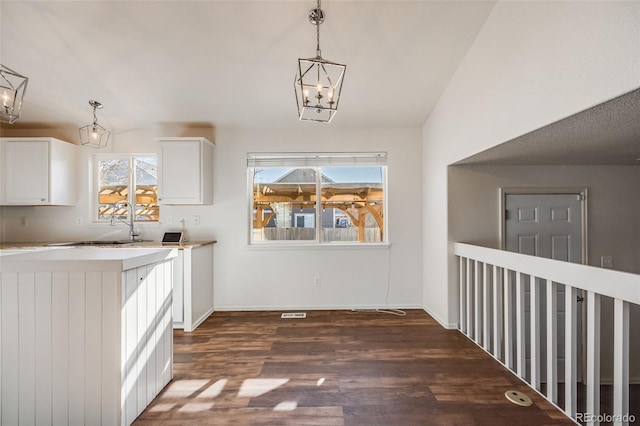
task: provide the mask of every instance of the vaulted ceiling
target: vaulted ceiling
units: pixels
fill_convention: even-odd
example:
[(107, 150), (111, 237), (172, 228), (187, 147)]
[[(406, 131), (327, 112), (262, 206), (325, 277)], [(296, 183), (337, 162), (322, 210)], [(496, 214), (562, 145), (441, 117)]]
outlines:
[[(307, 14), (317, 3), (309, 1), (21, 1), (1, 0), (0, 5), (0, 62), (30, 78), (25, 105), (18, 126), (32, 126), (44, 123), (70, 123), (80, 126), (91, 121), (90, 98), (105, 104), (98, 119), (115, 132), (167, 123), (198, 123), (214, 126), (285, 128), (298, 126), (293, 83), (298, 57), (315, 57), (315, 27), (308, 22)], [(326, 0), (321, 4), (327, 18), (319, 30), (323, 58), (348, 65), (339, 111), (331, 126), (421, 126), (481, 28), (495, 1), (362, 1)]]
[[(298, 57), (315, 57), (315, 27), (308, 22), (307, 14), (317, 3), (313, 0), (221, 0), (39, 1), (1, 0), (0, 5), (0, 63), (30, 77), (23, 113), (18, 123), (0, 128), (31, 129), (84, 126), (92, 121), (89, 99), (96, 99), (105, 105), (98, 115), (100, 123), (117, 134), (132, 129), (175, 124), (194, 127), (293, 128), (311, 124), (298, 122), (293, 84)], [(327, 16), (319, 31), (323, 58), (348, 65), (339, 110), (330, 126), (345, 127), (422, 127), (491, 12), (496, 1), (418, 0), (324, 0), (321, 5)], [(512, 140), (462, 162), (469, 164), (640, 164), (640, 153), (640, 95), (633, 93)]]

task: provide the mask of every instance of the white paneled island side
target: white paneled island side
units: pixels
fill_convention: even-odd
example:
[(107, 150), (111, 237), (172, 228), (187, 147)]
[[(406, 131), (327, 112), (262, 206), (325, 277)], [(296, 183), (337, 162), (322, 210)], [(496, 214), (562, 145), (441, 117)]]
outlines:
[(172, 260), (177, 254), (177, 249), (53, 249), (0, 257), (0, 424), (55, 424), (130, 425), (172, 378)]

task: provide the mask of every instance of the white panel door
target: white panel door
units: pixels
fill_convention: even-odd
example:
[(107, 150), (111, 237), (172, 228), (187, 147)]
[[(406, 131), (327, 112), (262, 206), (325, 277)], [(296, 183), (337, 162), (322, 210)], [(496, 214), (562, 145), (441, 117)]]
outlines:
[(515, 252), (577, 263), (582, 263), (582, 203), (578, 194), (507, 194), (506, 199), (507, 218), (505, 222), (506, 250)]
[[(582, 263), (582, 228), (582, 197), (578, 194), (507, 194), (505, 198), (506, 217), (505, 224), (505, 250), (536, 256), (577, 263)], [(564, 380), (565, 303), (564, 286), (558, 286), (557, 302), (558, 310), (558, 327), (557, 331), (558, 345), (558, 377), (560, 382)], [(541, 329), (540, 348), (542, 355), (541, 364), (543, 383), (546, 376), (546, 359), (544, 355), (546, 350), (546, 326)], [(530, 341), (529, 331), (530, 327), (530, 305), (529, 283), (528, 276), (525, 285), (527, 343)], [(578, 371), (581, 372), (581, 314), (578, 312)], [(540, 302), (546, 299), (546, 285), (540, 281)], [(527, 378), (529, 378), (530, 364), (530, 346), (526, 347)], [(545, 319), (546, 311), (545, 303), (539, 303), (541, 307), (540, 317)], [(583, 308), (579, 302), (577, 309)]]

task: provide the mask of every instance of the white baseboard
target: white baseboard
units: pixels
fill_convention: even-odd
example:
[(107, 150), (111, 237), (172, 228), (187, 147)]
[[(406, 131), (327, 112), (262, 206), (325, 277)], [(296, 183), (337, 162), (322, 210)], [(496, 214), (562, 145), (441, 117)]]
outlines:
[(214, 312), (213, 306), (212, 308), (208, 310), (199, 318), (192, 324), (192, 326), (191, 330), (184, 330), (189, 332), (194, 330), (204, 321)]
[(458, 329), (458, 323), (450, 323), (445, 321), (437, 315), (432, 312), (431, 312), (426, 308), (423, 307), (423, 310), (434, 319), (443, 327), (450, 330), (454, 330)]
[(208, 310), (199, 318), (192, 324), (191, 325), (191, 329), (185, 329), (185, 322), (183, 321), (178, 322), (174, 321), (173, 324), (173, 329), (181, 329), (185, 331), (186, 332), (190, 332), (194, 330), (203, 322), (214, 312), (214, 308), (212, 308)]
[(378, 305), (326, 305), (322, 306), (314, 305), (284, 305), (276, 306), (270, 305), (254, 306), (240, 305), (218, 306), (214, 306), (214, 311), (299, 311), (306, 310), (310, 311), (317, 310), (341, 310), (364, 309), (422, 309), (422, 306), (418, 305), (408, 305), (390, 305), (386, 306)]

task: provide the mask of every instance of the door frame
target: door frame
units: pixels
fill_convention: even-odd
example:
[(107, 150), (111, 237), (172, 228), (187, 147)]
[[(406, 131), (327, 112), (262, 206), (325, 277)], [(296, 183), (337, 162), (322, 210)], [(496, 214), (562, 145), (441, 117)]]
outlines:
[[(584, 187), (501, 187), (499, 190), (499, 237), (501, 250), (506, 250), (506, 199), (507, 195), (560, 195), (573, 194), (580, 195), (582, 199), (581, 208), (582, 224), (581, 222), (582, 256), (582, 264), (587, 265), (588, 263), (588, 204), (588, 188)], [(578, 381), (583, 381), (586, 376), (586, 328), (582, 326), (581, 339), (579, 343), (581, 346), (580, 355), (581, 361), (578, 373)], [(580, 310), (580, 315), (582, 324), (586, 324), (586, 307)]]
[(581, 263), (586, 265), (588, 262), (588, 201), (588, 188), (584, 187), (499, 187), (499, 241), (501, 250), (506, 250), (506, 199), (507, 195), (559, 195), (574, 194), (582, 196), (581, 211), (582, 221), (581, 225), (582, 253)]

